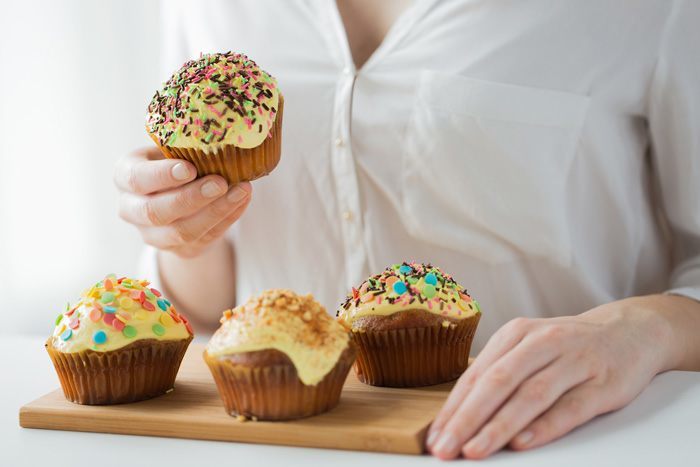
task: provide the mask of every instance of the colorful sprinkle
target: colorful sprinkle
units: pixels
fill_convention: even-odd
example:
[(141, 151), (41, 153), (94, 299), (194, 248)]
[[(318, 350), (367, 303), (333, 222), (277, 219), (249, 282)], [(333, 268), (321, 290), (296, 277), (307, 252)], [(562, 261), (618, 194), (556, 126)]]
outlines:
[(164, 313), (160, 315), (160, 319), (159, 320), (162, 325), (167, 327), (171, 326), (175, 324), (174, 321), (170, 315), (166, 313)]
[(398, 268), (399, 273), (406, 275), (406, 274), (410, 274), (413, 270), (410, 266), (403, 264)]
[(107, 313), (111, 314), (116, 313), (117, 309), (116, 307), (112, 306), (104, 306), (103, 309), (104, 312)]
[(154, 334), (158, 336), (162, 336), (164, 335), (166, 331), (164, 327), (160, 324), (157, 323), (152, 326), (152, 330)]
[(167, 311), (168, 306), (163, 299), (158, 299), (157, 302), (159, 308), (164, 311)]
[(62, 320), (63, 318), (63, 314), (59, 314), (56, 319), (55, 321), (55, 325), (58, 326)]
[(63, 341), (65, 341), (69, 340), (72, 336), (72, 330), (69, 328), (62, 332), (60, 336)]
[(92, 308), (88, 315), (90, 320), (94, 322), (98, 322), (102, 317), (102, 311), (97, 308)]
[(129, 338), (133, 338), (137, 335), (137, 331), (135, 327), (130, 325), (126, 325), (122, 331), (122, 333), (125, 337)]
[(93, 335), (93, 342), (96, 344), (102, 344), (106, 342), (107, 341), (107, 337), (106, 333), (102, 330), (97, 330)]
[(105, 304), (113, 302), (115, 298), (115, 295), (111, 292), (104, 292), (102, 295), (101, 299), (100, 301)]
[(118, 319), (114, 319), (112, 323), (112, 325), (117, 331), (121, 331), (124, 329), (125, 325), (126, 324), (122, 321)]
[(436, 275), (432, 272), (429, 273), (425, 275), (425, 283), (433, 286), (437, 285), (437, 279)]
[(133, 307), (134, 306), (134, 302), (131, 298), (127, 297), (121, 297), (119, 300), (119, 306), (124, 309), (127, 310)]
[(436, 293), (436, 290), (434, 285), (427, 283), (423, 286), (422, 292), (425, 297), (429, 299), (434, 297)]
[(152, 303), (148, 301), (144, 301), (142, 304), (143, 308), (149, 311), (155, 311), (155, 307)]
[(396, 294), (400, 295), (404, 294), (407, 290), (406, 284), (404, 282), (400, 281), (396, 281), (393, 285), (393, 289)]

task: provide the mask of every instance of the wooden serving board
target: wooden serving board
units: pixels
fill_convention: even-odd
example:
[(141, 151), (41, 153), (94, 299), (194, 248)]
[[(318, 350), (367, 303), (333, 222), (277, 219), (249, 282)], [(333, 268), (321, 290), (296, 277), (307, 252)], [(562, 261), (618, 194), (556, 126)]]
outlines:
[(351, 371), (346, 383), (338, 406), (325, 414), (295, 421), (271, 422), (238, 421), (225, 412), (211, 375), (202, 358), (203, 344), (192, 344), (186, 354), (177, 378), (174, 392), (150, 400), (128, 404), (108, 406), (84, 406), (67, 402), (60, 388), (22, 407), (19, 414), (21, 427), (63, 430), (228, 441), (411, 454), (422, 454), (426, 430), (444, 401), (453, 383), (422, 388), (402, 389), (373, 387), (360, 383)]

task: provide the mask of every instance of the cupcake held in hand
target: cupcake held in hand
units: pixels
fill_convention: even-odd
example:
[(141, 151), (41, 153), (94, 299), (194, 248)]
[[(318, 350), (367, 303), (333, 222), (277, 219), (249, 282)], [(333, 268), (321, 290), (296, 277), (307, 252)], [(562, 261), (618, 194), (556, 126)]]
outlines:
[(58, 374), (65, 397), (72, 402), (91, 405), (118, 404), (148, 399), (172, 390), (179, 365), (194, 334), (188, 322), (156, 289), (148, 288), (149, 282), (110, 275), (83, 293), (76, 305), (67, 304), (65, 312), (57, 316), (53, 333), (45, 345)]
[(212, 373), (226, 410), (230, 415), (263, 420), (282, 420), (300, 418), (323, 413), (337, 405), (344, 382), (357, 353), (347, 330), (333, 319), (311, 295), (300, 296), (289, 290), (274, 289), (266, 291), (233, 310), (227, 310), (221, 320), (221, 327), (214, 333), (203, 356)]
[(240, 182), (253, 180), (268, 174), (274, 169), (280, 160), (282, 113), (284, 100), (275, 79), (257, 66), (255, 62), (242, 54), (228, 52), (202, 55), (199, 59), (186, 62), (163, 86), (154, 96), (148, 107), (147, 131), (166, 157), (188, 160), (195, 165), (199, 176), (214, 174), (222, 175), (232, 185)]
[(394, 265), (364, 281), (358, 289), (353, 288), (337, 313), (338, 320), (350, 328), (359, 350), (355, 369), (359, 380), (370, 385), (396, 387), (410, 387), (432, 385), (454, 380), (467, 368), (470, 348), (481, 313), (478, 303), (450, 276), (434, 266), (416, 263), (405, 263)]

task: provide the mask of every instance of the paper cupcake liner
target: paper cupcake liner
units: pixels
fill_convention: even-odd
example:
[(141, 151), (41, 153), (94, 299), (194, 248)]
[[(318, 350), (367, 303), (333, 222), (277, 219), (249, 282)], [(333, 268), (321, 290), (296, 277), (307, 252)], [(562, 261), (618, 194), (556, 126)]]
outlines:
[(197, 169), (198, 176), (213, 174), (221, 175), (232, 185), (245, 181), (250, 181), (269, 174), (278, 164), (281, 154), (282, 127), (284, 100), (280, 94), (278, 109), (270, 134), (260, 145), (253, 148), (240, 148), (230, 144), (220, 147), (216, 151), (208, 153), (196, 148), (179, 148), (168, 146), (162, 146), (156, 136), (149, 133), (166, 157), (186, 160), (194, 164)]
[(99, 352), (88, 350), (72, 353), (64, 353), (53, 348), (49, 339), (45, 346), (54, 364), (66, 399), (79, 404), (90, 405), (101, 405), (127, 403), (152, 398), (165, 393), (173, 388), (176, 375), (183, 357), (192, 338), (174, 341), (159, 341), (152, 339), (138, 341), (122, 348), (106, 352)]
[(375, 331), (353, 330), (353, 338), (359, 348), (358, 356), (355, 366), (356, 375), (360, 381), (370, 385), (392, 387), (413, 387), (433, 385), (451, 381), (459, 377), (467, 368), (471, 344), (480, 318), (479, 314), (459, 321), (456, 327), (444, 327), (440, 324), (428, 327)]
[(315, 386), (305, 385), (301, 381), (293, 364), (280, 364), (256, 367), (238, 364), (224, 358), (211, 357), (205, 351), (204, 358), (211, 371), (227, 413), (232, 416), (241, 416), (263, 420), (285, 420), (303, 418), (323, 413), (335, 407), (338, 403), (345, 380), (355, 358), (356, 351), (352, 347), (342, 354), (334, 368)]

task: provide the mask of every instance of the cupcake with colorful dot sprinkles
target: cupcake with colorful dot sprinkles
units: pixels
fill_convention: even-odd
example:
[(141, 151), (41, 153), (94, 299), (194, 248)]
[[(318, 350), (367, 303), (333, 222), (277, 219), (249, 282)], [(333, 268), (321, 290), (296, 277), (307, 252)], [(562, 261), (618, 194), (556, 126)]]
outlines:
[(280, 159), (282, 114), (284, 100), (273, 77), (258, 67), (256, 63), (243, 54), (228, 52), (201, 55), (199, 59), (187, 61), (155, 94), (148, 107), (147, 131), (166, 157), (189, 160), (197, 167), (198, 175), (217, 174), (223, 176), (231, 184), (253, 180), (268, 174), (275, 168)]
[(163, 394), (173, 389), (175, 378), (186, 349), (193, 338), (192, 328), (186, 318), (178, 313), (170, 302), (146, 281), (109, 275), (86, 291), (74, 305), (67, 304), (64, 312), (57, 316), (53, 333), (45, 345), (58, 374), (65, 397), (72, 402), (89, 405), (119, 404), (147, 399)]
[(448, 274), (429, 264), (411, 263), (404, 262), (387, 268), (380, 274), (373, 275), (349, 293), (337, 313), (337, 319), (343, 324), (351, 328), (353, 338), (359, 348), (355, 369), (358, 379), (370, 385), (394, 387), (411, 387), (433, 385), (456, 379), (466, 370), (472, 341), (478, 324), (481, 312), (478, 302)]
[(313, 416), (329, 410), (338, 404), (343, 385), (356, 356), (356, 350), (347, 329), (333, 319), (311, 295), (301, 296), (289, 290), (270, 289), (232, 310), (225, 311), (219, 328), (208, 343), (204, 358), (211, 371), (227, 413), (233, 416), (263, 420), (284, 420)]

